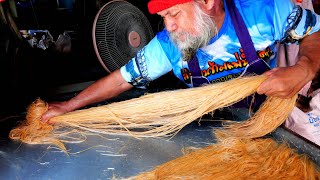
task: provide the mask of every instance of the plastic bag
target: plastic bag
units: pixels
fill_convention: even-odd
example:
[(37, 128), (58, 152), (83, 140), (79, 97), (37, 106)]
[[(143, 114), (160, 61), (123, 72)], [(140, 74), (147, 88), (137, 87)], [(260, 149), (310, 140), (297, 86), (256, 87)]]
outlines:
[(63, 32), (65, 33), (59, 35), (57, 40), (55, 44), (55, 49), (60, 52), (65, 53), (67, 53), (71, 51), (71, 39), (70, 35), (66, 32)]
[(286, 120), (285, 125), (286, 127), (302, 136), (320, 146), (320, 89), (319, 89), (315, 91), (309, 96), (312, 97), (312, 98), (310, 102), (310, 108), (311, 110), (307, 112), (303, 112), (303, 111), (296, 107), (294, 107), (294, 108), (288, 119)]

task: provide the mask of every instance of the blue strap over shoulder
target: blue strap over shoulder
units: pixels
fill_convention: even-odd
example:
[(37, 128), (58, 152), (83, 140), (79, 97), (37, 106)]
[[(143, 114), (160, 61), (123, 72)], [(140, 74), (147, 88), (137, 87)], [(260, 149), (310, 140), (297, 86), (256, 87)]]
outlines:
[(252, 41), (251, 37), (247, 28), (241, 16), (241, 15), (235, 5), (233, 0), (226, 0), (227, 7), (230, 13), (231, 20), (235, 29), (235, 31), (240, 42), (241, 46), (244, 51), (247, 60), (249, 64), (248, 68), (246, 71), (249, 73), (255, 73), (260, 75), (261, 74), (270, 69), (269, 65), (262, 59), (258, 57)]

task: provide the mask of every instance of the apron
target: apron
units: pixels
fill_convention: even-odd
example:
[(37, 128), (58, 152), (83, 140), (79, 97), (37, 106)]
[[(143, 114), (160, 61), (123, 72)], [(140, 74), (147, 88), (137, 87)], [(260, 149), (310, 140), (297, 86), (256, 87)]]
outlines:
[[(242, 48), (246, 56), (248, 62), (248, 66), (247, 66), (243, 75), (252, 74), (262, 75), (265, 71), (270, 70), (269, 66), (263, 59), (259, 58), (254, 47), (253, 43), (247, 28), (240, 14), (233, 1), (234, 0), (226, 0), (227, 7), (230, 13), (231, 20)], [(207, 78), (203, 77), (201, 73), (201, 68), (200, 70), (199, 62), (196, 55), (194, 55), (191, 60), (188, 61), (188, 65), (191, 76), (191, 81), (194, 87), (198, 87), (204, 84), (210, 84)], [(238, 108), (246, 108), (253, 107), (253, 109), (257, 109), (264, 101), (266, 97), (265, 95), (260, 95), (256, 93), (254, 96), (254, 101), (252, 102), (253, 97), (250, 96), (239, 102), (231, 106), (233, 107)]]

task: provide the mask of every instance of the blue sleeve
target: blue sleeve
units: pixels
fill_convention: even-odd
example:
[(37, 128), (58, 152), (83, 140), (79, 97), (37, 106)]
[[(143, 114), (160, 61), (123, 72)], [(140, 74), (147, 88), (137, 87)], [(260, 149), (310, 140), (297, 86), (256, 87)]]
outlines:
[(289, 0), (274, 0), (274, 20), (275, 36), (274, 34), (275, 40), (281, 40), (281, 42), (290, 44), (291, 43), (297, 43), (301, 41), (304, 37), (313, 33), (319, 31), (320, 25), (320, 16), (307, 9), (304, 9), (297, 5), (295, 5)]
[(157, 36), (151, 40), (147, 45), (138, 52), (136, 56), (131, 59), (127, 64), (120, 68), (120, 71), (124, 79), (129, 83), (135, 86), (148, 86), (149, 82), (158, 78), (163, 75), (172, 70), (172, 66), (168, 58), (164, 52), (157, 37)]

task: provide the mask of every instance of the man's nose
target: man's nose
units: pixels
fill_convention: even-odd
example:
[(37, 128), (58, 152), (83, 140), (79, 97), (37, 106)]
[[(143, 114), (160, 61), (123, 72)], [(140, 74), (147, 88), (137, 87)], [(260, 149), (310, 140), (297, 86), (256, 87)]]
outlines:
[(175, 20), (174, 19), (170, 17), (166, 17), (164, 21), (167, 31), (172, 32), (174, 32), (178, 27)]

